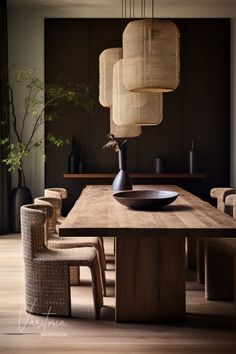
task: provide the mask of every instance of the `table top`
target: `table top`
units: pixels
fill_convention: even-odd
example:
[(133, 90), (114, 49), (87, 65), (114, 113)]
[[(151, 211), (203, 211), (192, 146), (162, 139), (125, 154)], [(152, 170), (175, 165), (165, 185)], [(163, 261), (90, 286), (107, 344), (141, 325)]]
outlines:
[(236, 237), (236, 220), (218, 210), (213, 206), (181, 188), (173, 185), (136, 185), (133, 189), (150, 189), (175, 191), (179, 193), (178, 198), (171, 204), (162, 208), (157, 211), (143, 211), (130, 209), (120, 204), (114, 199), (111, 185), (88, 185), (83, 191), (81, 195), (69, 213), (59, 230), (60, 236), (120, 236), (129, 234), (129, 236), (185, 236), (208, 237)]

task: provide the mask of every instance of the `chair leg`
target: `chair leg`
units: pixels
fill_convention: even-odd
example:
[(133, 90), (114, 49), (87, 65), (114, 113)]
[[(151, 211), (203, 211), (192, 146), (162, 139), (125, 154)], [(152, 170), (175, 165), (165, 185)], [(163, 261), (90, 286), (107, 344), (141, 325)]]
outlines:
[(106, 277), (105, 273), (106, 265), (105, 258), (102, 246), (100, 242), (98, 243), (100, 244), (96, 245), (96, 248), (95, 248), (97, 252), (100, 265), (100, 269), (102, 281), (102, 285), (103, 295), (106, 296)]
[(187, 237), (187, 267), (190, 269), (196, 269), (197, 267), (197, 241), (195, 238)]
[(80, 267), (76, 266), (71, 266), (70, 269), (70, 285), (74, 286), (79, 285), (80, 285)]
[(233, 286), (233, 256), (229, 250), (223, 248), (219, 245), (214, 244), (211, 242), (206, 244), (206, 269), (205, 267), (206, 278), (205, 295), (208, 300), (212, 300), (233, 301), (234, 293)]
[(101, 261), (101, 265), (104, 270), (106, 269), (106, 265), (105, 254), (104, 245), (103, 241), (100, 240), (102, 239), (100, 236), (99, 241), (98, 247), (99, 257)]
[(105, 270), (100, 266), (99, 265), (101, 277), (102, 287), (103, 296), (106, 296), (106, 281)]
[(236, 252), (234, 249), (233, 260), (233, 290), (234, 298), (233, 300), (236, 304)]
[(197, 281), (202, 284), (206, 283), (205, 282), (205, 242), (203, 239), (199, 238), (197, 240)]
[(90, 269), (91, 273), (92, 281), (92, 288), (94, 305), (95, 313), (95, 319), (100, 319), (100, 312), (101, 308), (103, 305), (102, 286), (102, 281), (100, 273), (100, 267), (99, 262), (97, 257), (93, 259), (93, 262), (88, 265)]

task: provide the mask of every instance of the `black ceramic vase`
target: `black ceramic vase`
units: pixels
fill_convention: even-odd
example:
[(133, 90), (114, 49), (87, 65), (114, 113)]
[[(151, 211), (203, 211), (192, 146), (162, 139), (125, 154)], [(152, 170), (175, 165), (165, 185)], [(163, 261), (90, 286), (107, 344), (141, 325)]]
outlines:
[(130, 190), (134, 189), (132, 187), (132, 183), (129, 175), (127, 171), (126, 172), (127, 160), (127, 146), (125, 142), (122, 146), (122, 149), (118, 152), (119, 162), (119, 167), (120, 171), (119, 172), (116, 176), (113, 182), (112, 187), (112, 189), (115, 191)]
[(23, 181), (22, 180), (22, 175), (20, 171), (18, 171), (18, 187), (13, 189), (11, 192), (10, 208), (11, 210), (11, 231), (17, 233), (21, 232), (20, 221), (20, 209), (23, 205), (32, 203), (32, 197), (30, 189), (24, 186), (22, 186)]
[(194, 174), (196, 171), (196, 159), (195, 150), (194, 141), (192, 140), (191, 146), (191, 150), (189, 152), (189, 172), (190, 174)]

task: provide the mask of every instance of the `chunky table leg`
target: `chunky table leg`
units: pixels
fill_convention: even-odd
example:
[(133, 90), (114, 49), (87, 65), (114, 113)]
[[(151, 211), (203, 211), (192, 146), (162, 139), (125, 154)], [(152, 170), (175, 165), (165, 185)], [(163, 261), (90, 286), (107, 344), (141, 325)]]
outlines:
[(140, 236), (134, 237), (122, 236), (116, 238), (116, 321), (120, 322), (145, 321), (143, 322), (160, 321), (178, 321), (184, 319), (185, 315), (185, 237), (144, 237)]

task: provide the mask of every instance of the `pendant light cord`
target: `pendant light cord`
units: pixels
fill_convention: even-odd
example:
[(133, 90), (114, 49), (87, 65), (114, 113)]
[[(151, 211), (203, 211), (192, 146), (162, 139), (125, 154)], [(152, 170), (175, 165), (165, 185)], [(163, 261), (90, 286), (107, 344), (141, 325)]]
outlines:
[(141, 6), (140, 10), (141, 18), (145, 18), (146, 16), (146, 10), (145, 12), (146, 8), (145, 10), (146, 6), (146, 0), (141, 0)]
[[(129, 13), (128, 17), (131, 18), (135, 18), (135, 9), (136, 3), (135, 5), (135, 0), (129, 0)], [(127, 17), (127, 0), (122, 0), (122, 28), (124, 27), (123, 25), (124, 21)], [(140, 3), (140, 18), (146, 18), (146, 0), (141, 0)], [(151, 0), (151, 18), (153, 19), (155, 16), (155, 0)]]
[(123, 32), (125, 27), (125, 23), (123, 22), (125, 22), (126, 14), (126, 0), (122, 0), (122, 11), (121, 18), (122, 16), (121, 25), (121, 33)]

